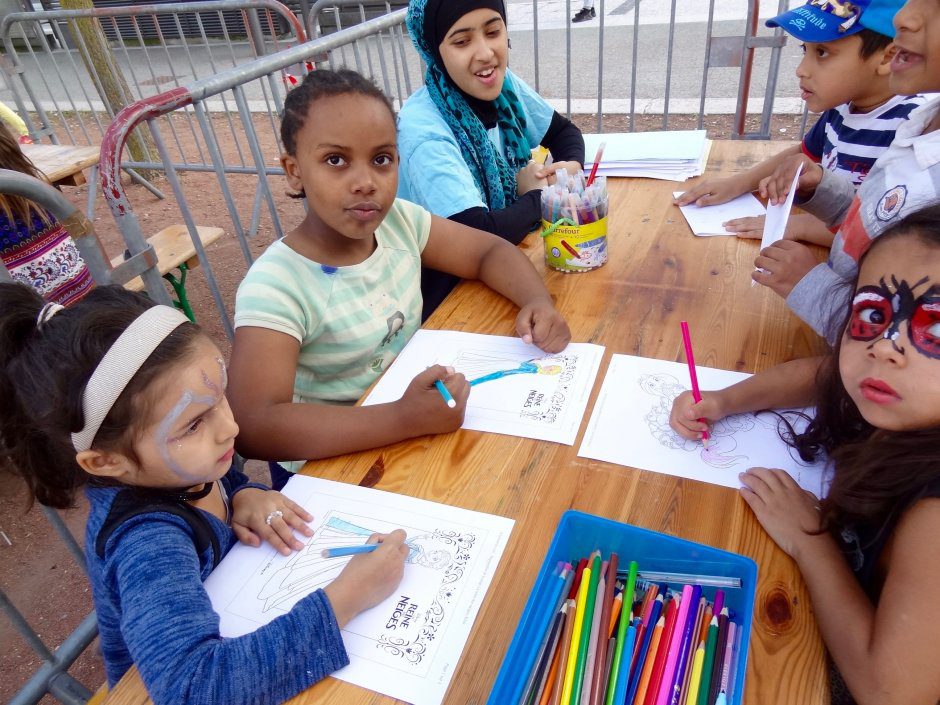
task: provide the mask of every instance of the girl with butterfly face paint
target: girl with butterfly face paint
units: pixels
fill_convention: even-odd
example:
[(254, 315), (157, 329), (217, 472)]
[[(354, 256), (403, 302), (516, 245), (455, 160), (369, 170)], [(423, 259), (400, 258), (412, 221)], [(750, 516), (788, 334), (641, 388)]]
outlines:
[(728, 389), (705, 393), (697, 405), (686, 392), (675, 400), (671, 417), (672, 428), (687, 438), (699, 438), (705, 426), (696, 419), (717, 420), (727, 415), (761, 409), (816, 405), (816, 416), (802, 435), (783, 434), (806, 461), (828, 455), (833, 473), (828, 495), (820, 502), (781, 470), (754, 468), (743, 474), (741, 494), (767, 532), (799, 565), (813, 601), (813, 611), (832, 660), (831, 683), (832, 703), (937, 703), (940, 698), (940, 642), (940, 612), (921, 609), (940, 594), (940, 432), (940, 205), (913, 213), (877, 239), (861, 261), (842, 335), (832, 354), (824, 358), (797, 360), (764, 371)]

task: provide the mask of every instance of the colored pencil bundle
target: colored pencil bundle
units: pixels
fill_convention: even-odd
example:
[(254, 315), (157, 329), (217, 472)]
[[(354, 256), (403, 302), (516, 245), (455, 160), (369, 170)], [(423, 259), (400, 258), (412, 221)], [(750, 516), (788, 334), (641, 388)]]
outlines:
[(556, 180), (554, 184), (543, 187), (541, 197), (542, 218), (549, 223), (555, 223), (564, 218), (569, 220), (575, 225), (591, 223), (607, 216), (608, 198), (606, 186), (606, 177), (597, 177), (591, 185), (587, 185), (584, 173), (579, 171), (574, 177), (562, 168), (556, 171)]
[(724, 591), (716, 590), (713, 602), (708, 601), (700, 584), (658, 583), (639, 579), (637, 562), (630, 562), (625, 570), (614, 553), (603, 561), (600, 551), (596, 551), (576, 563), (560, 563), (553, 575), (550, 599), (551, 610), (545, 610), (533, 642), (539, 644), (534, 665), (525, 678), (519, 705), (714, 705), (729, 702), (733, 694), (742, 631), (724, 604)]

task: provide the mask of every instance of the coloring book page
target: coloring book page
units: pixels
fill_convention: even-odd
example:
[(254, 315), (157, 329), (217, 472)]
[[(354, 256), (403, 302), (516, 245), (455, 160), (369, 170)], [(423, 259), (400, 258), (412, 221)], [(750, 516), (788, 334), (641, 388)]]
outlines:
[(283, 557), (268, 544), (256, 549), (237, 543), (204, 583), (214, 609), (220, 615), (220, 633), (227, 638), (250, 633), (287, 612), (305, 596), (331, 583), (351, 557), (323, 558), (322, 549), (365, 544), (373, 533), (405, 529), (409, 551), (402, 582), (387, 600), (351, 620), (341, 632), (351, 663), (332, 676), (416, 705), (440, 705), (514, 524), (512, 520), (387, 492), (298, 475), (293, 476), (282, 492), (313, 514), (314, 537), (296, 536), (307, 545), (302, 550)]
[[(737, 475), (751, 467), (758, 466), (784, 469), (804, 488), (823, 498), (828, 490), (826, 463), (805, 463), (780, 437), (778, 429), (785, 428), (777, 414), (769, 413), (732, 415), (716, 422), (710, 432), (709, 448), (705, 448), (701, 441), (683, 439), (668, 425), (673, 399), (690, 388), (688, 365), (682, 363), (622, 355), (613, 355), (579, 452), (580, 456), (735, 488), (743, 486)], [(721, 389), (747, 378), (748, 374), (696, 366), (699, 385), (703, 391)], [(792, 410), (781, 412), (798, 432), (805, 428), (809, 410)]]
[[(739, 218), (765, 215), (766, 210), (759, 200), (750, 193), (746, 193), (725, 203), (708, 206), (698, 206), (693, 204), (678, 207), (695, 236), (733, 236), (736, 234), (727, 231), (722, 224), (728, 221)], [(673, 196), (677, 198), (682, 195), (683, 191), (676, 191)]]
[(471, 381), (472, 387), (462, 428), (551, 441), (569, 445), (574, 444), (603, 354), (603, 346), (573, 342), (561, 353), (549, 354), (516, 338), (447, 331), (418, 330), (363, 403), (367, 405), (394, 401), (400, 398), (413, 378), (428, 367), (437, 364), (452, 367)]

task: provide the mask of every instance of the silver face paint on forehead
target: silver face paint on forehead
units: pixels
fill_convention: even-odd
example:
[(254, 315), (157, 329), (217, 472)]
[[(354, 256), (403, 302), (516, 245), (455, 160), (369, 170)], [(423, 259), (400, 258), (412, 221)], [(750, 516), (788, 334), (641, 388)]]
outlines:
[(204, 478), (193, 476), (186, 472), (171, 456), (169, 450), (169, 444), (171, 431), (187, 408), (193, 404), (204, 404), (210, 407), (214, 406), (218, 400), (213, 396), (196, 396), (189, 390), (185, 390), (179, 400), (160, 422), (155, 432), (154, 441), (167, 468), (186, 483), (193, 484), (204, 482)]
[(210, 379), (209, 375), (203, 369), (201, 372), (202, 380), (206, 387), (215, 393), (220, 399), (227, 387), (227, 372), (224, 361), (220, 358), (216, 358), (215, 360), (219, 367), (221, 387)]

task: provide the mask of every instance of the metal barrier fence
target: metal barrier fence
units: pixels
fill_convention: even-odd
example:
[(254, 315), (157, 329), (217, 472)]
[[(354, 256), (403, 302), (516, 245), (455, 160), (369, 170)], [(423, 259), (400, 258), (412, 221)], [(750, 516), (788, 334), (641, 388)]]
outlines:
[[(637, 114), (661, 114), (663, 130), (669, 127), (671, 116), (695, 115), (700, 129), (707, 113), (734, 113), (734, 136), (768, 139), (781, 51), (787, 39), (781, 29), (759, 36), (759, 0), (746, 0), (746, 19), (732, 21), (716, 8), (716, 0), (694, 3), (696, 18), (689, 17), (689, 2), (683, 3), (683, 17), (679, 18), (679, 0), (662, 3), (625, 2), (608, 14), (609, 0), (596, 0), (597, 28), (580, 25), (574, 33), (571, 18), (581, 1), (549, 2), (534, 0), (530, 3), (514, 3), (509, 6), (509, 30), (513, 42), (511, 68), (563, 113), (595, 114), (597, 132), (604, 131), (602, 115), (627, 115), (629, 131), (635, 130)], [(395, 64), (394, 80), (381, 85), (390, 96), (401, 101), (423, 82), (423, 69), (419, 58), (402, 30), (388, 46), (373, 41), (338, 49), (339, 57), (330, 56), (329, 66), (339, 63), (369, 73), (375, 61)], [(310, 38), (343, 28), (345, 22), (366, 22), (382, 3), (359, 0), (317, 0), (305, 14), (305, 27)], [(738, 69), (737, 89), (734, 96), (708, 98), (709, 83), (716, 69)], [(748, 132), (744, 123), (748, 108), (759, 100), (760, 123), (756, 131)], [(755, 62), (758, 50), (767, 50), (766, 77), (756, 76)], [(691, 18), (705, 24), (704, 35), (686, 30)], [(787, 10), (787, 0), (777, 0), (777, 13)], [(674, 98), (673, 89), (681, 87), (684, 97)], [(616, 18), (616, 24), (606, 24), (608, 18)], [(394, 4), (383, 3), (389, 13)]]
[[(130, 4), (121, 7), (10, 13), (0, 25), (0, 36), (6, 56), (3, 64), (6, 86), (33, 139), (78, 144), (99, 144), (112, 117), (126, 105), (211, 75), (306, 40), (301, 22), (285, 5), (275, 0), (215, 0), (166, 4)], [(208, 163), (198, 142), (195, 154), (188, 154), (176, 132), (178, 128), (196, 135), (191, 113), (179, 125), (169, 124), (179, 154), (177, 160), (197, 168)], [(250, 98), (253, 108), (273, 113), (282, 87), (279, 79), (254, 86)], [(158, 159), (144, 140), (139, 153), (127, 165), (145, 167)], [(218, 108), (226, 111), (231, 108), (223, 102)]]

